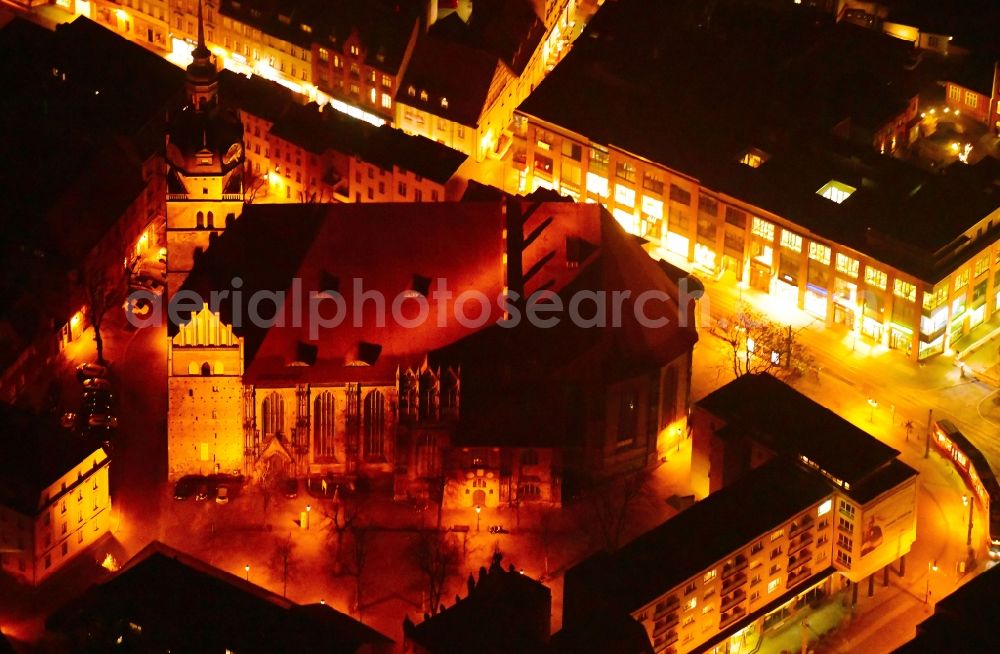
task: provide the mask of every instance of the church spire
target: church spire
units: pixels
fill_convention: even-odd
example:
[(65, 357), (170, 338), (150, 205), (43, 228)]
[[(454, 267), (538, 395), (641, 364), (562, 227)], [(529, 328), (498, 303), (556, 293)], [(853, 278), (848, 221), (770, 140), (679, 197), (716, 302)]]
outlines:
[(216, 67), (212, 60), (211, 52), (205, 43), (203, 13), (203, 0), (198, 1), (198, 43), (192, 52), (192, 62), (187, 68), (187, 86), (190, 103), (195, 109), (199, 110), (214, 103), (218, 80)]
[(203, 9), (203, 0), (199, 0), (198, 5), (197, 20), (198, 18), (198, 43), (192, 54), (196, 62), (200, 58), (208, 58), (212, 55), (206, 46), (204, 32)]

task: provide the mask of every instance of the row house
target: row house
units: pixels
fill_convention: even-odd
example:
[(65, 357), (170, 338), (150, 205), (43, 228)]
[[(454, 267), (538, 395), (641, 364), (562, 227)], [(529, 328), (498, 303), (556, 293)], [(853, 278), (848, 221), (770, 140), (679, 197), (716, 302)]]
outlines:
[(0, 570), (27, 584), (37, 585), (58, 571), (81, 552), (109, 533), (111, 525), (111, 502), (109, 488), (109, 458), (100, 447), (57, 425), (52, 417), (40, 417), (6, 404), (0, 404), (4, 432), (0, 444)]

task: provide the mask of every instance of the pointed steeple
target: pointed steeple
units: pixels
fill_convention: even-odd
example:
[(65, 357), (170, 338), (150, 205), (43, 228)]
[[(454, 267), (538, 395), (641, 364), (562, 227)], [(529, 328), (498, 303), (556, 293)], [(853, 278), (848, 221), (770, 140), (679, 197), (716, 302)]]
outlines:
[(203, 13), (203, 0), (198, 1), (198, 43), (192, 52), (193, 62), (186, 68), (188, 97), (191, 104), (197, 111), (214, 103), (218, 80), (216, 67), (212, 60), (211, 52), (205, 43)]
[(206, 46), (204, 32), (203, 9), (203, 0), (199, 0), (198, 5), (197, 17), (198, 21), (198, 43), (192, 54), (196, 62), (200, 58), (208, 58), (212, 55)]

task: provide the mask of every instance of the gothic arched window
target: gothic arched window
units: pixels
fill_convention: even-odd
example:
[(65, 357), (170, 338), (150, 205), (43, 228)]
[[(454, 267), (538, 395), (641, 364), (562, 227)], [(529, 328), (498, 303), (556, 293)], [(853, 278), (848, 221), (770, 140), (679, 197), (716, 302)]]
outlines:
[(263, 436), (282, 434), (283, 430), (284, 410), (284, 399), (276, 392), (271, 392), (265, 398), (262, 403), (262, 419), (261, 423)]
[(196, 213), (196, 229), (200, 229), (204, 228), (204, 214), (201, 210)]
[(383, 394), (377, 390), (373, 390), (366, 395), (364, 402), (364, 456), (369, 459), (384, 459), (385, 402)]
[(214, 213), (211, 211), (207, 211), (207, 218), (206, 227), (210, 229), (214, 229)]
[(313, 443), (315, 460), (329, 460), (334, 458), (334, 434), (335, 402), (333, 394), (327, 390), (317, 396), (314, 402), (313, 423)]

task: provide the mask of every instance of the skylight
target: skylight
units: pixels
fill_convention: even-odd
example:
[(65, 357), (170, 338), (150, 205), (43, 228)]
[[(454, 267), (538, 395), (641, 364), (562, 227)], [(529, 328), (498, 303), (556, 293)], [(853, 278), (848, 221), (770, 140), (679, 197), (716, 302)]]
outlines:
[(831, 180), (817, 191), (818, 194), (827, 199), (839, 204), (846, 200), (857, 190), (856, 188), (835, 180)]

